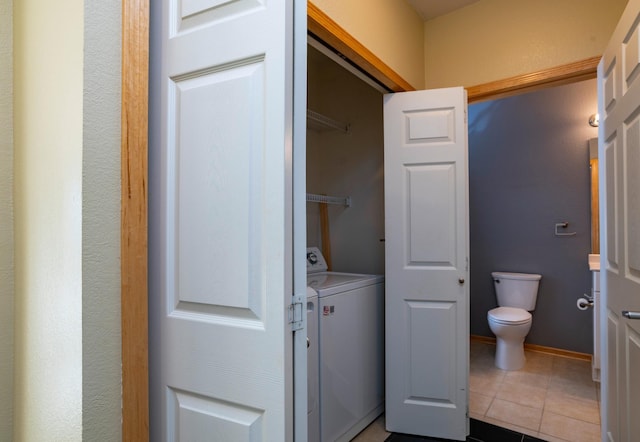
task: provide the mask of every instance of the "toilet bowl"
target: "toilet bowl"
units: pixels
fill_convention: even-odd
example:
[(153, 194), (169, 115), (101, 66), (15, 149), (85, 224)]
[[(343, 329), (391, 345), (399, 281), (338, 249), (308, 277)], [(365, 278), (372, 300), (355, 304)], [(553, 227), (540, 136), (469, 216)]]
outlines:
[(542, 275), (534, 274), (499, 272), (492, 272), (498, 305), (498, 307), (490, 310), (487, 314), (489, 326), (496, 337), (496, 349), (495, 364), (498, 368), (506, 370), (517, 370), (522, 368), (525, 362), (524, 347), (524, 341), (531, 328), (532, 322), (532, 317), (531, 313), (535, 308), (539, 283)]
[(496, 347), (495, 364), (498, 368), (506, 370), (517, 370), (522, 368), (525, 362), (524, 347), (524, 340), (531, 328), (532, 318), (531, 314), (524, 309), (508, 307), (498, 307), (488, 311), (488, 317), (489, 327), (496, 337)]

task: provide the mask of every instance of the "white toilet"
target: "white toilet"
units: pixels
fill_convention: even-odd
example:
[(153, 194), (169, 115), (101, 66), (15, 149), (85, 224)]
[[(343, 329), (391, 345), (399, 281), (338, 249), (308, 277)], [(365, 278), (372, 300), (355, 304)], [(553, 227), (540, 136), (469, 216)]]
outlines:
[(525, 362), (524, 349), (524, 340), (531, 328), (532, 316), (529, 312), (535, 309), (539, 283), (542, 275), (536, 274), (513, 273), (503, 272), (492, 272), (498, 303), (498, 307), (488, 311), (488, 320), (491, 331), (495, 334), (497, 339), (495, 364), (498, 368), (506, 370), (517, 370), (522, 368)]

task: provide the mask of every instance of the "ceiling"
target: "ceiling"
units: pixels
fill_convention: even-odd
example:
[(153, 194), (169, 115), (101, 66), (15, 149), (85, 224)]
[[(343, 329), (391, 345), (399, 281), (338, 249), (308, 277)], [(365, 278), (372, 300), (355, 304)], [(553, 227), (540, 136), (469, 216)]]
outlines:
[(418, 13), (422, 18), (425, 21), (432, 19), (438, 16), (443, 15), (476, 2), (480, 0), (406, 0)]

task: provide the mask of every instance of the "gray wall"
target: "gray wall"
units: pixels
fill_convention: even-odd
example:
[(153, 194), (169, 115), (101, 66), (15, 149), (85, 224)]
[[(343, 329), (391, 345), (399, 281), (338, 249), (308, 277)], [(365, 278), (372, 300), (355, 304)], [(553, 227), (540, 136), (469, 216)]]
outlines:
[[(469, 106), (471, 293), (471, 334), (493, 337), (487, 323), (487, 311), (497, 305), (490, 272), (495, 271), (538, 273), (542, 275), (532, 326), (526, 342), (557, 348), (587, 353), (592, 353), (592, 311), (578, 311), (575, 300), (590, 289), (590, 276), (586, 258), (590, 250), (590, 199), (588, 138), (597, 137), (597, 130), (588, 125), (589, 115), (597, 111), (596, 80), (582, 82)], [(562, 238), (554, 236), (554, 223), (569, 221), (568, 231), (577, 232), (575, 236)]]
[[(309, 47), (308, 64), (308, 107), (330, 118), (351, 124), (351, 134), (346, 134), (334, 130), (320, 131), (307, 129), (307, 192), (337, 196), (352, 196), (352, 206), (348, 208), (334, 205), (328, 205), (333, 266), (333, 271), (379, 274), (384, 273), (384, 243), (379, 241), (384, 235), (383, 141), (382, 108), (382, 94), (313, 49)], [(322, 240), (320, 233), (318, 203), (307, 203), (307, 242), (309, 246), (321, 246)]]
[[(588, 125), (588, 118), (597, 108), (595, 80), (579, 83), (469, 106), (471, 278), (471, 334), (493, 337), (486, 320), (487, 311), (496, 306), (495, 294), (490, 273), (494, 270), (539, 273), (543, 275), (532, 327), (526, 342), (557, 348), (592, 353), (592, 311), (577, 311), (575, 300), (590, 289), (590, 275), (587, 264), (587, 256), (590, 250), (590, 199), (588, 139), (597, 137), (597, 130)], [(329, 206), (332, 253), (335, 271), (374, 273), (384, 273), (384, 244), (378, 240), (384, 237), (382, 95), (313, 49), (309, 49), (308, 92), (308, 107), (335, 119), (351, 123), (352, 134), (345, 135), (339, 132), (307, 130), (307, 192), (352, 197), (353, 207)], [(321, 245), (318, 204), (307, 202), (307, 225), (308, 245)], [(574, 237), (560, 238), (553, 236), (554, 223), (569, 221), (569, 230), (578, 232)]]

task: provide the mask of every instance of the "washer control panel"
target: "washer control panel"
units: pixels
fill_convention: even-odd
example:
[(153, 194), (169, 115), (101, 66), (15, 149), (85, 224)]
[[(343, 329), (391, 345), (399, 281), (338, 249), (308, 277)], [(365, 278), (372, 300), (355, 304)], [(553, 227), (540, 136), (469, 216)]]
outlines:
[(328, 267), (324, 258), (319, 248), (315, 247), (308, 247), (307, 250), (307, 273), (314, 273), (327, 271)]

